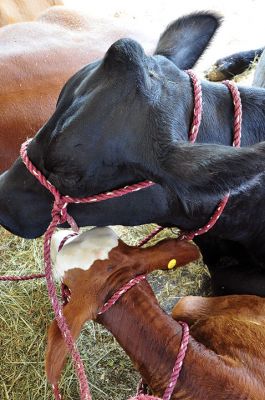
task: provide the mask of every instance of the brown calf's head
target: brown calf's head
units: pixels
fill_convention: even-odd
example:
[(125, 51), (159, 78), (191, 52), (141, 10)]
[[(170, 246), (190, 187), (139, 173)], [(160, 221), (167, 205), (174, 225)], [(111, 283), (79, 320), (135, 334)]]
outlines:
[[(70, 299), (63, 309), (64, 316), (74, 338), (77, 338), (83, 325), (87, 320), (96, 319), (98, 312), (108, 298), (124, 284), (137, 275), (149, 273), (157, 269), (166, 269), (176, 266), (184, 265), (198, 258), (200, 253), (196, 246), (191, 243), (174, 239), (163, 240), (154, 246), (146, 248), (139, 248), (126, 245), (110, 228), (96, 228), (69, 239), (60, 252), (57, 251), (58, 245), (64, 236), (69, 233), (64, 231), (58, 232), (53, 236), (51, 254), (54, 265), (54, 274), (57, 278), (61, 278), (63, 283), (70, 290)], [(46, 356), (46, 372), (49, 381), (54, 385), (58, 380), (67, 355), (67, 349), (55, 319), (49, 328), (48, 337), (48, 344)]]

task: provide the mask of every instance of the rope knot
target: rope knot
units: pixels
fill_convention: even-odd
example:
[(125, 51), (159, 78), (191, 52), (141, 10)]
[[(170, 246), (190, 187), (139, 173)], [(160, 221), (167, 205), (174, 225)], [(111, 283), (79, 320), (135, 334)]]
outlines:
[(68, 202), (67, 202), (61, 197), (55, 199), (52, 211), (52, 218), (57, 220), (57, 224), (62, 224), (66, 222), (67, 222), (73, 231), (77, 233), (79, 229), (77, 224), (72, 216), (68, 214), (67, 210)]
[(60, 197), (58, 198), (56, 198), (53, 205), (52, 214), (52, 218), (56, 218), (59, 224), (66, 222), (66, 217), (65, 212), (67, 213), (67, 211), (62, 211), (64, 210), (62, 209), (66, 209), (67, 205), (65, 205), (65, 201), (64, 203)]

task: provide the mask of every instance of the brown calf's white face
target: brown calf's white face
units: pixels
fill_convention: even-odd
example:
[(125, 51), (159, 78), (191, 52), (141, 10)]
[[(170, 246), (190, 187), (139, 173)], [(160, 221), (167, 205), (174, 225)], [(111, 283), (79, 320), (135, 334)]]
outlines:
[(51, 258), (53, 263), (54, 273), (54, 277), (57, 279), (63, 279), (64, 273), (69, 270), (75, 268), (79, 268), (84, 270), (88, 270), (96, 260), (101, 260), (108, 259), (109, 252), (114, 248), (118, 246), (118, 237), (114, 231), (107, 227), (102, 228), (95, 228), (68, 239), (61, 250), (58, 253), (58, 248), (62, 240), (67, 236), (74, 232), (69, 230), (60, 230), (53, 235), (51, 242)]

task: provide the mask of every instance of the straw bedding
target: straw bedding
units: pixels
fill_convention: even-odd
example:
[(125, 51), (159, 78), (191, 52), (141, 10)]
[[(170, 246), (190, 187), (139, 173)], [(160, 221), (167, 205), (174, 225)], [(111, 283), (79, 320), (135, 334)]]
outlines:
[[(51, 307), (47, 296), (45, 280), (41, 279), (27, 282), (0, 282), (0, 344), (1, 352), (0, 375), (0, 398), (7, 400), (35, 400), (52, 398), (50, 388), (46, 382), (44, 370), (44, 356), (47, 327), (53, 317)], [(85, 327), (77, 343), (84, 361), (94, 400), (101, 400), (112, 399), (119, 400), (127, 398), (134, 394), (139, 377), (133, 368), (128, 358), (109, 332), (93, 322), (88, 322)], [(209, 294), (209, 277), (206, 269), (200, 261), (178, 270), (165, 272), (156, 272), (151, 275), (149, 280), (152, 284), (163, 307), (169, 312), (178, 297), (188, 294)], [(0, 245), (1, 261), (0, 274), (24, 274), (43, 271), (42, 248), (42, 239), (31, 241), (17, 238), (0, 228), (1, 241)], [(75, 376), (70, 361), (65, 370), (63, 378), (63, 393), (66, 399), (78, 399), (78, 390)], [(119, 227), (115, 228), (124, 240), (129, 244), (135, 245), (141, 238), (152, 230), (154, 226), (143, 226), (129, 229)], [(158, 235), (157, 240), (167, 236), (174, 236), (171, 230), (166, 230)]]

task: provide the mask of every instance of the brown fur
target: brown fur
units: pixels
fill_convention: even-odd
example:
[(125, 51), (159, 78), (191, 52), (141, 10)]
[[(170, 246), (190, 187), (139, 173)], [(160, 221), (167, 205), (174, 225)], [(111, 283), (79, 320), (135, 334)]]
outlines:
[(143, 34), (144, 27), (129, 26), (133, 23), (122, 19), (100, 19), (86, 18), (77, 12), (63, 7), (59, 6), (50, 8), (36, 21), (6, 26), (0, 30), (0, 141), (1, 145), (0, 158), (0, 172), (10, 167), (11, 163), (17, 158), (21, 143), (28, 137), (33, 136), (48, 119), (54, 111), (60, 90), (67, 80), (84, 65), (102, 57), (110, 45), (116, 40), (127, 35), (141, 41), (145, 46), (147, 51), (152, 51), (156, 40), (153, 29), (150, 35), (155, 39), (149, 40), (149, 34)]
[[(108, 260), (96, 261), (87, 272), (76, 268), (66, 272), (64, 282), (72, 290), (71, 300), (64, 310), (69, 325), (76, 338), (85, 319), (95, 319), (110, 330), (130, 357), (146, 382), (157, 396), (162, 396), (168, 382), (179, 348), (182, 332), (181, 325), (162, 311), (148, 283), (142, 282), (130, 290), (106, 313), (97, 318), (97, 313), (103, 304), (114, 292), (135, 275), (166, 267), (170, 258), (177, 258), (178, 266), (199, 257), (198, 249), (190, 243), (169, 240), (147, 249), (131, 248), (120, 241), (118, 247), (110, 251)], [(245, 399), (260, 400), (264, 397), (265, 389), (263, 377), (263, 364), (265, 356), (262, 344), (265, 342), (265, 335), (263, 318), (265, 303), (264, 299), (253, 296), (231, 296), (215, 299), (188, 298), (180, 301), (173, 310), (173, 318), (189, 321), (192, 325), (190, 342), (178, 383), (172, 399), (193, 400), (241, 400)], [(46, 370), (49, 381), (54, 384), (59, 377), (66, 352), (64, 342), (59, 332), (56, 322), (53, 322), (49, 330), (46, 360)], [(254, 317), (251, 311), (252, 304), (254, 308)]]

